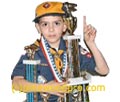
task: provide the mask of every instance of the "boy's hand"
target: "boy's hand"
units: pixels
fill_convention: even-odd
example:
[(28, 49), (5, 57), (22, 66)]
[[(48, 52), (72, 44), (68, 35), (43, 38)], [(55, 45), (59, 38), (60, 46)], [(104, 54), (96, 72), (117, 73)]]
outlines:
[(49, 89), (46, 89), (47, 93), (55, 95), (62, 97), (64, 97), (64, 93), (67, 93), (68, 89), (67, 84), (67, 82), (57, 82), (53, 80), (54, 81), (51, 81), (45, 84), (45, 87)]
[(95, 39), (96, 35), (96, 30), (93, 26), (89, 24), (87, 26), (86, 20), (86, 16), (84, 16), (83, 19), (83, 26), (84, 38), (84, 42), (85, 40), (86, 44), (93, 43)]

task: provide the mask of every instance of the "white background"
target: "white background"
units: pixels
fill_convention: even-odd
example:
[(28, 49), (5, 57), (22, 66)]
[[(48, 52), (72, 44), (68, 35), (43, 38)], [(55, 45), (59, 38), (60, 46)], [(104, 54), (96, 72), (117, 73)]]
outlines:
[[(92, 77), (92, 81), (91, 84), (94, 85), (105, 85), (106, 89), (106, 90), (101, 92), (101, 91), (90, 92), (90, 98), (91, 102), (115, 102), (119, 100), (120, 99), (119, 92), (120, 92), (119, 87), (120, 86), (118, 78), (119, 76), (119, 70), (118, 72), (120, 61), (120, 54), (119, 56), (120, 51), (119, 47), (120, 40), (118, 36), (120, 35), (119, 27), (120, 23), (120, 19), (119, 10), (120, 9), (119, 0), (68, 0), (69, 2), (73, 2), (78, 4), (78, 8), (77, 6), (78, 11), (75, 13), (78, 19), (78, 26), (75, 32), (75, 34), (80, 34), (82, 37), (82, 19), (83, 15), (86, 15), (88, 24), (92, 24), (97, 30), (96, 42), (99, 49), (100, 49), (104, 56), (107, 62), (110, 69), (110, 72), (108, 76), (104, 77)], [(19, 93), (18, 92), (12, 93), (11, 86), (11, 75), (12, 71), (20, 56), (20, 55), (24, 53), (24, 46), (28, 45), (32, 43), (38, 38), (39, 38), (39, 34), (37, 32), (33, 22), (31, 21), (34, 19), (35, 11), (34, 13), (36, 6), (40, 3), (44, 1), (45, 0), (4, 0), (0, 1), (0, 100), (6, 102), (22, 102), (25, 98), (25, 94)], [(81, 44), (84, 46), (83, 40), (82, 42), (83, 36), (81, 39)], [(66, 0), (62, 0), (60, 1), (64, 1)]]

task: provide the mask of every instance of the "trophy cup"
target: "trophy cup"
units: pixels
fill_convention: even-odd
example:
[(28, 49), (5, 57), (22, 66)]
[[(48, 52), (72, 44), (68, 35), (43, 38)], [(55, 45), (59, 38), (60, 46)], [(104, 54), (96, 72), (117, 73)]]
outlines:
[[(70, 85), (72, 89), (70, 93), (65, 94), (65, 96), (63, 100), (62, 98), (60, 102), (89, 102), (89, 98), (88, 93), (86, 89), (87, 86), (89, 82), (90, 77), (91, 76), (85, 73), (87, 72), (83, 71), (80, 72), (80, 62), (79, 58), (80, 54), (78, 53), (80, 53), (79, 48), (80, 36), (76, 35), (74, 35), (74, 32), (77, 26), (77, 18), (73, 16), (71, 12), (74, 11), (76, 11), (75, 7), (78, 5), (75, 4), (66, 2), (65, 1), (64, 6), (66, 13), (66, 18), (65, 16), (64, 20), (66, 23), (68, 27), (67, 32), (67, 33), (64, 37), (65, 42), (66, 40), (67, 52), (68, 69), (68, 70), (66, 74), (66, 76), (64, 76), (68, 81), (69, 79), (70, 84), (68, 85)], [(80, 91), (78, 90), (78, 86), (81, 86), (82, 88), (82, 90)]]

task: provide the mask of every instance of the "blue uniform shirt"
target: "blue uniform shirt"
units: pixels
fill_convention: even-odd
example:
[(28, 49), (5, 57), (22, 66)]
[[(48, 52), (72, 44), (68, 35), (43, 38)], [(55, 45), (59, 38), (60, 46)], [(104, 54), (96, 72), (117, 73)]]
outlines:
[[(45, 77), (46, 78), (48, 82), (55, 79), (54, 78), (54, 77), (50, 68), (50, 66), (48, 66), (48, 63), (43, 53), (41, 48), (39, 46), (38, 49), (35, 54), (35, 60), (40, 60), (41, 62), (42, 63), (38, 66), (37, 67), (37, 75), (41, 75)], [(80, 63), (80, 70), (85, 70), (90, 73), (93, 74), (97, 74), (95, 70), (95, 62), (93, 56), (92, 56), (88, 53), (87, 53), (85, 49), (83, 49), (80, 45), (80, 57), (79, 55)], [(16, 65), (12, 73), (11, 78), (13, 79), (14, 76), (23, 76), (25, 79), (25, 65), (23, 64), (23, 60), (27, 60), (28, 58), (27, 54), (23, 55), (22, 55), (20, 59)], [(61, 49), (65, 51), (66, 51), (66, 45), (64, 40), (62, 39), (61, 38), (59, 49)], [(49, 97), (49, 102), (51, 101), (52, 102), (57, 99), (57, 96), (51, 95), (50, 99)], [(41, 97), (39, 97), (39, 100), (41, 100)]]

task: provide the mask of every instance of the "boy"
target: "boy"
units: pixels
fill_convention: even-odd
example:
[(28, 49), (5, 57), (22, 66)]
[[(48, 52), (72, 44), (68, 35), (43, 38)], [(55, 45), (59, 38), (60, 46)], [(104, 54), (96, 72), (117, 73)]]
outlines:
[[(15, 67), (12, 74), (12, 83), (14, 87), (14, 89), (19, 90), (25, 92), (46, 92), (52, 94), (54, 94), (49, 97), (48, 102), (56, 102), (58, 98), (57, 96), (63, 97), (63, 93), (67, 92), (64, 90), (59, 90), (51, 92), (44, 91), (44, 88), (48, 85), (55, 85), (59, 87), (63, 86), (67, 84), (67, 82), (61, 82), (60, 78), (58, 77), (57, 73), (58, 72), (59, 75), (64, 74), (66, 71), (67, 65), (66, 61), (64, 65), (62, 62), (66, 59), (66, 46), (65, 42), (62, 37), (65, 33), (67, 29), (67, 26), (63, 19), (64, 16), (65, 18), (65, 9), (63, 9), (63, 3), (59, 2), (45, 2), (41, 4), (36, 8), (36, 16), (34, 20), (36, 28), (41, 35), (40, 41), (37, 40), (35, 43), (37, 51), (36, 49), (36, 51), (34, 57), (35, 60), (40, 60), (41, 62), (37, 69), (38, 78), (39, 76), (39, 75), (44, 77), (47, 81), (47, 83), (43, 84), (38, 83), (34, 83), (30, 82), (25, 79), (25, 65), (23, 64), (23, 60), (29, 59), (28, 58), (27, 54), (21, 56), (20, 60), (19, 61)], [(86, 19), (84, 16), (84, 40), (91, 53), (92, 54), (88, 56), (88, 53), (83, 53), (84, 51), (85, 50), (80, 47), (82, 50), (80, 54), (80, 68), (83, 70), (85, 70), (92, 74), (105, 75), (107, 75), (109, 71), (109, 69), (105, 60), (103, 56), (97, 47), (95, 43), (96, 29), (90, 25), (87, 25), (86, 23)], [(59, 59), (59, 63), (61, 64), (56, 64), (55, 60), (55, 55), (52, 54), (52, 52), (57, 52), (61, 54)], [(57, 68), (59, 68), (64, 69), (63, 73), (60, 73), (60, 69)], [(57, 72), (54, 70), (54, 67), (59, 70)], [(41, 96), (39, 94), (39, 100), (42, 100)], [(37, 87), (39, 88), (31, 88), (29, 87), (34, 87), (32, 86)], [(43, 86), (42, 87), (42, 88), (39, 87)]]

